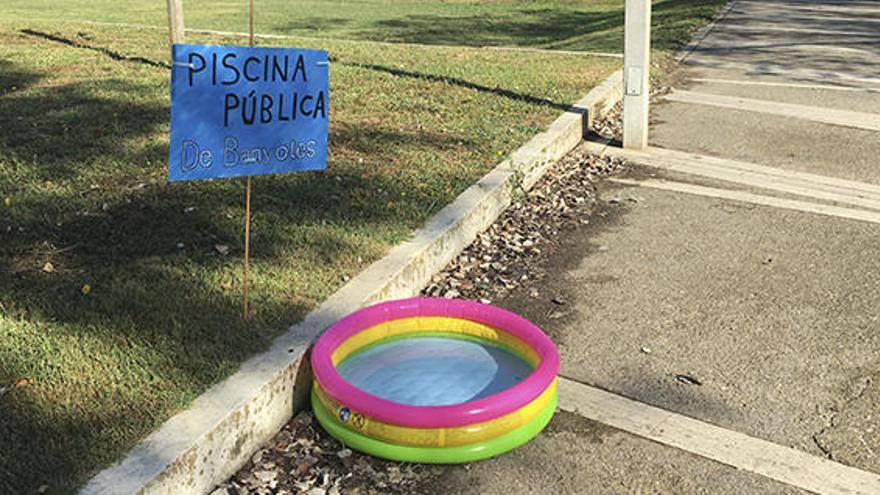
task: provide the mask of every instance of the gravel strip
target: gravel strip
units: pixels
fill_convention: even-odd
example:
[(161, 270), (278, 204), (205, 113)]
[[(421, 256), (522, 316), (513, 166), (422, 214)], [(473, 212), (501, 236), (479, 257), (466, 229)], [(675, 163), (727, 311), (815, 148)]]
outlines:
[(622, 143), (623, 130), (622, 111), (622, 101), (616, 104), (605, 116), (593, 122), (593, 131), (603, 137), (612, 139)]
[(230, 479), (213, 491), (211, 495), (237, 495), (241, 494), (272, 495), (306, 494), (311, 495), (340, 495), (414, 493), (418, 485), (443, 473), (443, 467), (392, 462), (357, 453), (347, 448), (325, 433), (309, 410), (300, 413), (278, 433), (268, 445), (256, 453), (248, 464)]
[(601, 157), (587, 153), (581, 148), (577, 148), (552, 167), (532, 190), (512, 204), (490, 228), (484, 232), (446, 268), (435, 276), (423, 293), (426, 297), (465, 298), (489, 303), (522, 286), (528, 286), (540, 274), (536, 269), (537, 261), (556, 247), (555, 242), (561, 231), (587, 224), (595, 202), (596, 183), (601, 178), (622, 169), (623, 161), (615, 157)]

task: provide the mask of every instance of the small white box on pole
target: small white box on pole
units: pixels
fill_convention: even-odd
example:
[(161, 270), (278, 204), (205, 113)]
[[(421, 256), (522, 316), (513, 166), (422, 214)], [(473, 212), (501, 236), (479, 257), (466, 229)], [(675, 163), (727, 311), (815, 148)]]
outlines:
[(648, 143), (648, 127), (650, 84), (649, 80), (650, 70), (651, 0), (626, 0), (625, 12), (624, 84), (625, 88), (623, 103), (623, 147), (630, 149), (645, 149)]
[(625, 82), (626, 80), (626, 90), (625, 95), (630, 96), (641, 96), (643, 89), (642, 69), (639, 67), (628, 67), (626, 73)]

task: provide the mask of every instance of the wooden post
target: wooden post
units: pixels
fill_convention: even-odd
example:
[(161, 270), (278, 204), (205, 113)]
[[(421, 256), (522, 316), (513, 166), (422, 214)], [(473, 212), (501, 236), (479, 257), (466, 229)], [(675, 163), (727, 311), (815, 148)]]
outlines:
[(254, 46), (254, 0), (250, 0), (249, 5), (249, 44), (251, 47)]
[(250, 319), (249, 302), (249, 262), (250, 226), (251, 186), (251, 178), (249, 175), (246, 179), (246, 206), (244, 253), (243, 276), (243, 289), (244, 293), (243, 312), (243, 316), (245, 320)]
[(167, 0), (168, 19), (170, 31), (170, 39), (171, 45), (185, 43), (185, 32), (183, 12), (183, 0)]
[(624, 95), (623, 126), (623, 147), (630, 149), (645, 149), (648, 143), (648, 128), (650, 85), (651, 0), (626, 0), (625, 9)]
[[(243, 310), (243, 316), (245, 320), (249, 320), (251, 316), (249, 309), (249, 270), (250, 220), (251, 216), (250, 212), (251, 206), (251, 176), (246, 177), (245, 236), (243, 274), (243, 289), (244, 293)], [(254, 46), (254, 0), (249, 0), (249, 46)]]

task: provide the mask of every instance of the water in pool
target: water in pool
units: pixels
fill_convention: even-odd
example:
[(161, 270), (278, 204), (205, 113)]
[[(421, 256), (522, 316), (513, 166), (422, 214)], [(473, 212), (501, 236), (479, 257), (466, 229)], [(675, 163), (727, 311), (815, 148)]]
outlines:
[(532, 370), (529, 364), (509, 351), (484, 343), (454, 338), (434, 337), (414, 337), (379, 344), (354, 355), (340, 363), (337, 368), (341, 376), (351, 384), (369, 393), (391, 401), (410, 405), (429, 406), (457, 404), (482, 398), (512, 387), (527, 377)]

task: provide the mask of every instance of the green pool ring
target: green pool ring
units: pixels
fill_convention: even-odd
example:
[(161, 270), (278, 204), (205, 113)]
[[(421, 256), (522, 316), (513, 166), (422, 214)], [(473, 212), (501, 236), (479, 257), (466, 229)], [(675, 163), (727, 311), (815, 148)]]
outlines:
[(525, 444), (543, 430), (554, 414), (557, 402), (557, 395), (555, 394), (545, 408), (528, 423), (514, 430), (492, 439), (479, 443), (446, 448), (405, 446), (387, 443), (368, 437), (344, 427), (338, 421), (320, 402), (314, 392), (311, 393), (311, 403), (316, 417), (321, 425), (333, 436), (349, 447), (374, 456), (396, 461), (435, 464), (453, 464), (466, 463), (493, 457)]

